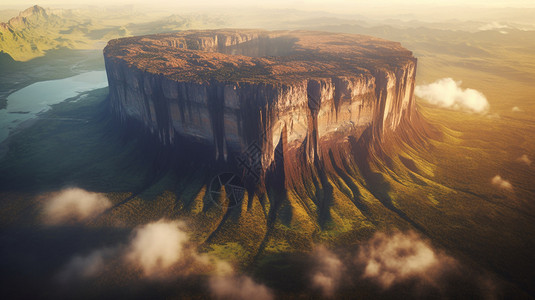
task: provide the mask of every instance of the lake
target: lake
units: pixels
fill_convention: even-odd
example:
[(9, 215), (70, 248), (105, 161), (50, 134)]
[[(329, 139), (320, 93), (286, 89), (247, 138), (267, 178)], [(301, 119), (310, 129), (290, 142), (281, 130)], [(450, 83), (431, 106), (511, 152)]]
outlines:
[(92, 71), (63, 79), (37, 82), (10, 94), (7, 99), (7, 109), (0, 109), (0, 143), (5, 140), (14, 129), (23, 122), (36, 117), (38, 113), (44, 112), (50, 109), (50, 105), (56, 104), (70, 98), (78, 96), (81, 93), (108, 86), (106, 71)]

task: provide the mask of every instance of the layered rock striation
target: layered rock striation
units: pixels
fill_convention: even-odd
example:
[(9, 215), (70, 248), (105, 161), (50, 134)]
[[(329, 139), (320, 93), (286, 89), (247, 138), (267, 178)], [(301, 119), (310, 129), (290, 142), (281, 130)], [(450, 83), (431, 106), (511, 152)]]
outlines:
[(374, 142), (381, 142), (384, 136), (399, 130), (401, 123), (410, 121), (415, 111), (413, 94), (417, 62), (415, 57), (398, 43), (361, 35), (300, 31), (220, 30), (206, 31), (188, 31), (111, 40), (103, 51), (109, 83), (111, 108), (119, 119), (126, 124), (136, 122), (153, 134), (164, 144), (181, 147), (193, 141), (212, 150), (214, 160), (225, 161), (231, 155), (245, 152), (252, 144), (259, 147), (261, 169), (265, 171), (275, 160), (277, 147), (282, 147), (285, 153), (292, 151), (302, 153), (305, 160), (312, 164), (322, 160), (329, 150), (349, 138), (358, 140), (365, 131)]

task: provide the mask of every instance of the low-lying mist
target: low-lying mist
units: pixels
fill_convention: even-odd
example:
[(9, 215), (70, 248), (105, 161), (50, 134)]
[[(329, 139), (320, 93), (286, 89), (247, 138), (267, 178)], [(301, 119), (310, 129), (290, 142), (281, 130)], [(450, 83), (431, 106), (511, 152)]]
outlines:
[[(429, 241), (413, 231), (387, 233), (377, 232), (369, 240), (362, 242), (355, 241), (355, 247), (351, 250), (315, 245), (311, 252), (294, 253), (300, 259), (287, 261), (287, 270), (296, 270), (287, 275), (287, 271), (278, 271), (269, 275), (258, 273), (250, 274), (244, 267), (198, 250), (200, 245), (189, 238), (194, 231), (185, 221), (166, 219), (160, 219), (130, 228), (118, 224), (95, 228), (95, 221), (100, 213), (111, 206), (110, 200), (100, 194), (76, 188), (50, 193), (42, 208), (43, 219), (42, 227), (25, 232), (19, 231), (11, 233), (21, 243), (10, 242), (8, 235), (2, 237), (6, 246), (2, 250), (3, 258), (10, 260), (1, 262), (13, 276), (7, 279), (10, 289), (17, 289), (25, 284), (25, 274), (32, 274), (34, 286), (23, 295), (30, 297), (44, 293), (56, 297), (74, 297), (87, 293), (97, 297), (104, 295), (117, 295), (126, 297), (152, 294), (190, 297), (202, 295), (218, 299), (273, 299), (284, 293), (332, 298), (344, 297), (360, 293), (374, 297), (389, 298), (399, 296), (448, 298), (466, 294), (489, 299), (498, 295), (498, 285), (481, 271), (475, 271), (450, 255), (432, 245)], [(292, 276), (300, 285), (290, 286), (283, 292), (278, 287), (276, 281), (292, 280)], [(75, 218), (65, 218), (70, 214)]]

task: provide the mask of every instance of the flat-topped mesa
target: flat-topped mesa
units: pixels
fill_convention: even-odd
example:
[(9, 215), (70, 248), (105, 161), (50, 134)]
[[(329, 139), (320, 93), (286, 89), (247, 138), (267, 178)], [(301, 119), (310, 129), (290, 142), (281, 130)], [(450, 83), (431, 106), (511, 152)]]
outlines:
[(350, 136), (356, 139), (369, 127), (374, 140), (380, 141), (384, 133), (395, 131), (403, 120), (409, 121), (415, 108), (413, 94), (416, 69), (416, 58), (398, 43), (361, 35), (300, 31), (220, 30), (205, 31), (192, 31), (125, 38), (110, 41), (104, 51), (110, 90), (110, 101), (113, 111), (123, 121), (139, 121), (165, 144), (183, 143), (189, 139), (202, 142), (213, 149), (215, 160), (226, 160), (231, 153), (241, 153), (253, 144), (261, 148), (261, 165), (264, 170), (273, 162), (275, 149), (284, 139), (285, 149), (304, 149), (309, 163), (321, 158), (320, 153)]

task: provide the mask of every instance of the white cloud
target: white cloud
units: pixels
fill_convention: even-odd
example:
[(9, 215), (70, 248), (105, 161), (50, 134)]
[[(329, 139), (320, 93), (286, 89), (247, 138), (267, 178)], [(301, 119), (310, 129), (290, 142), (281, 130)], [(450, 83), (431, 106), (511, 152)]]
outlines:
[(101, 213), (112, 206), (108, 198), (103, 195), (91, 192), (78, 188), (70, 188), (61, 191), (49, 199), (45, 202), (44, 211), (45, 222), (49, 224), (58, 224), (76, 221), (82, 221), (93, 217)]
[[(230, 264), (206, 254), (199, 254), (188, 240), (183, 223), (176, 221), (159, 220), (136, 228), (127, 244), (118, 244), (113, 247), (99, 249), (88, 254), (75, 256), (64, 267), (59, 274), (62, 283), (108, 275), (106, 265), (114, 265), (112, 269), (123, 268), (131, 274), (132, 269), (140, 269), (144, 272), (133, 273), (140, 276), (133, 280), (156, 280), (163, 279), (166, 283), (170, 279), (194, 275), (202, 275), (206, 280), (207, 293), (216, 299), (250, 299), (265, 300), (274, 299), (274, 293), (271, 289), (248, 276), (235, 273)], [(352, 284), (360, 278), (373, 281), (386, 290), (396, 284), (414, 280), (431, 287), (442, 293), (449, 288), (448, 276), (462, 276), (461, 267), (454, 259), (434, 249), (414, 232), (389, 234), (377, 233), (368, 241), (361, 245), (357, 253), (348, 253), (352, 259), (345, 261), (332, 252), (321, 246), (315, 248), (310, 257), (313, 264), (308, 278), (313, 288), (320, 290), (324, 297), (334, 297), (337, 290), (345, 284)], [(487, 286), (483, 286), (481, 290), (488, 290)], [(480, 280), (475, 277), (475, 284)]]
[(321, 290), (322, 294), (327, 297), (333, 296), (340, 283), (340, 281), (343, 271), (343, 263), (336, 255), (324, 247), (322, 246), (317, 246), (312, 253), (312, 258), (317, 264), (314, 269), (312, 276), (312, 286)]
[[(510, 26), (494, 21), (495, 22), (488, 23), (479, 27), (478, 29), (481, 31), (495, 30), (498, 29), (505, 29), (510, 28)], [(500, 32), (502, 32), (501, 30)]]
[(525, 164), (529, 166), (532, 164), (532, 160), (525, 154), (524, 154), (518, 158), (517, 161), (518, 161)]
[(514, 106), (512, 109), (513, 112), (522, 112), (523, 110), (518, 107), (519, 106)]
[(231, 265), (226, 262), (205, 254), (199, 254), (189, 243), (188, 235), (184, 229), (185, 224), (180, 221), (161, 220), (140, 226), (134, 230), (128, 245), (115, 245), (115, 247), (98, 249), (87, 255), (79, 255), (72, 258), (60, 272), (59, 278), (63, 283), (72, 280), (85, 279), (100, 275), (106, 264), (115, 260), (120, 262), (122, 267), (128, 269), (139, 268), (143, 271), (141, 278), (157, 279), (169, 279), (175, 277), (196, 274), (211, 274), (208, 279), (209, 291), (215, 298), (234, 299), (248, 299), (269, 300), (274, 298), (270, 289), (245, 275), (236, 275)]
[(270, 289), (263, 285), (255, 282), (248, 276), (214, 276), (210, 278), (209, 283), (210, 290), (213, 297), (219, 299), (229, 299), (244, 300), (248, 299), (263, 300), (269, 300), (274, 298), (274, 297)]
[[(216, 298), (249, 299), (267, 300), (273, 298), (270, 290), (262, 284), (255, 283), (249, 276), (236, 276), (230, 264), (220, 260), (187, 248), (188, 236), (183, 229), (185, 225), (181, 222), (160, 220), (140, 227), (136, 229), (125, 256), (128, 261), (142, 267), (144, 276), (154, 278), (170, 276), (173, 271), (176, 276), (188, 269), (188, 265), (196, 264), (196, 266), (209, 266), (215, 274), (210, 277), (209, 282), (210, 291)], [(178, 264), (180, 268), (172, 268)], [(203, 273), (199, 268), (198, 272)]]
[(412, 279), (434, 285), (444, 273), (457, 265), (457, 262), (452, 258), (444, 254), (436, 252), (429, 244), (418, 237), (414, 232), (402, 233), (398, 232), (390, 236), (383, 233), (376, 233), (372, 239), (366, 244), (361, 247), (357, 259), (358, 263), (364, 265), (364, 269), (363, 278), (372, 279), (382, 287), (386, 289), (397, 283)]
[(141, 268), (146, 276), (153, 276), (166, 271), (180, 259), (182, 258), (185, 244), (188, 240), (187, 234), (178, 227), (184, 225), (176, 221), (169, 221), (161, 220), (137, 228), (127, 250), (126, 257), (128, 261), (135, 264)]
[(512, 184), (508, 181), (503, 179), (501, 176), (497, 175), (494, 177), (493, 177), (491, 181), (493, 185), (503, 189), (510, 190), (513, 188)]
[(431, 104), (446, 108), (471, 112), (483, 113), (489, 110), (489, 104), (485, 96), (480, 92), (471, 88), (464, 89), (460, 88), (462, 81), (455, 81), (451, 78), (444, 78), (427, 85), (420, 85), (415, 87), (415, 95), (424, 99)]
[[(201, 256), (187, 248), (188, 237), (185, 231), (181, 229), (183, 223), (176, 221), (170, 221), (162, 219), (161, 220), (143, 225), (138, 227), (133, 231), (131, 239), (127, 245), (118, 244), (110, 248), (106, 248), (98, 249), (85, 256), (81, 255), (76, 256), (65, 266), (60, 274), (60, 278), (75, 279), (90, 277), (98, 272), (105, 263), (118, 258), (122, 266), (129, 269), (141, 269), (143, 277), (156, 279), (169, 277), (176, 274), (171, 274), (176, 271), (184, 271), (179, 268), (176, 270), (172, 268), (182, 261), (187, 262), (181, 266), (184, 270), (193, 264), (197, 263), (200, 265), (209, 265), (213, 263), (209, 258)], [(213, 268), (224, 269), (223, 263), (214, 266)]]
[(72, 258), (68, 264), (64, 267), (59, 276), (59, 279), (64, 282), (74, 279), (84, 278), (88, 278), (96, 276), (104, 268), (106, 259), (111, 256), (115, 254), (117, 250), (110, 248), (104, 248), (92, 252), (85, 256), (80, 255)]

